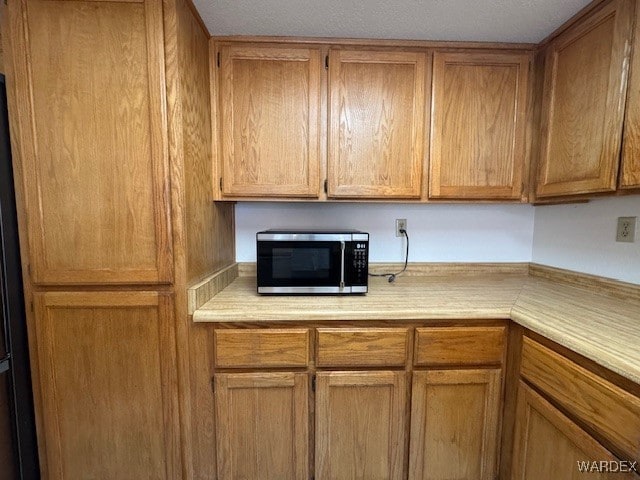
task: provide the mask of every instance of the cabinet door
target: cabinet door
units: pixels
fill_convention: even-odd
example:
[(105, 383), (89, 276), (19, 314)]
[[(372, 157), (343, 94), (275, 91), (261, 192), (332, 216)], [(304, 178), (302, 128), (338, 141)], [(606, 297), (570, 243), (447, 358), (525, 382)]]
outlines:
[(330, 52), (329, 75), (330, 114), (329, 127), (328, 196), (333, 197), (372, 198), (419, 198), (421, 194), (424, 159), (425, 111), (425, 86), (427, 74), (426, 57), (425, 53), (334, 50)]
[(413, 373), (409, 470), (409, 480), (445, 480), (449, 479), (482, 480), (494, 480), (496, 472), (499, 416), (501, 404), (501, 369), (483, 369), (479, 370), (451, 370), (417, 371)]
[(602, 462), (616, 461), (615, 457), (595, 440), (525, 384), (520, 382), (517, 411), (512, 480), (560, 479), (565, 480), (600, 479), (618, 479), (631, 480), (635, 477), (631, 474), (592, 471), (588, 474), (580, 470), (595, 461)]
[(10, 91), (16, 110), (11, 113), (16, 119), (15, 160), (22, 183), (29, 243), (29, 256), (33, 282), (47, 284), (168, 283), (172, 276), (165, 106), (164, 61), (161, 2), (150, 0), (142, 2), (90, 2), (51, 0), (44, 1), (12, 1), (9, 9), (14, 65)]
[(503, 199), (519, 199), (522, 193), (526, 148), (526, 121), (529, 78), (530, 53), (470, 53), (436, 52), (434, 56), (429, 198), (465, 199), (470, 198)]
[(41, 410), (46, 466), (51, 479), (120, 479), (127, 478), (174, 479), (180, 476), (179, 441), (172, 303), (168, 297), (154, 292), (103, 292), (81, 293), (51, 292), (34, 294), (37, 363)]
[(248, 479), (281, 480), (307, 478), (309, 473), (309, 456), (308, 375), (304, 373), (243, 373), (239, 374), (219, 374), (215, 375), (217, 453), (218, 479), (223, 480)]
[(626, 93), (626, 85), (634, 1), (630, 0), (613, 0), (559, 36), (547, 47), (545, 73), (541, 152), (538, 175), (537, 196), (542, 197), (612, 191), (616, 188)]
[(622, 188), (640, 188), (640, 8), (636, 7), (635, 18), (635, 28), (634, 28), (632, 57), (630, 65), (630, 73), (628, 89), (627, 106), (623, 143), (623, 148), (620, 181), (619, 186)]
[(317, 374), (316, 412), (316, 480), (358, 479), (367, 480), (403, 478), (403, 469), (405, 445), (406, 372), (334, 372)]
[(222, 150), (222, 191), (225, 196), (317, 197), (319, 193), (321, 84), (322, 60), (320, 48), (270, 47), (266, 46), (239, 45), (221, 47), (220, 87)]

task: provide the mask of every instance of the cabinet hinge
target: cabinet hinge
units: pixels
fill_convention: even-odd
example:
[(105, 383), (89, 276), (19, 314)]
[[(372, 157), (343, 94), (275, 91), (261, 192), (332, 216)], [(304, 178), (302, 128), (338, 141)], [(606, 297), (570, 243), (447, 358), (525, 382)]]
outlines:
[(328, 193), (328, 181), (329, 180), (325, 179), (323, 185), (325, 195), (326, 194)]
[(329, 55), (326, 55), (325, 60), (325, 69), (329, 70)]
[(217, 52), (217, 67), (219, 68), (221, 64), (221, 56), (220, 52)]
[(311, 383), (312, 392), (315, 392), (316, 390), (316, 376), (315, 374), (312, 376)]

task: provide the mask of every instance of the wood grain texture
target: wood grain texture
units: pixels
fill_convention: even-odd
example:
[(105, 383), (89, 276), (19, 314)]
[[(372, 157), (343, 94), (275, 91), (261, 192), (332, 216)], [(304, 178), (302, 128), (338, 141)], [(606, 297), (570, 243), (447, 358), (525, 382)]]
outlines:
[(420, 198), (422, 191), (422, 166), (424, 162), (425, 124), (425, 90), (430, 70), (427, 66), (427, 57), (424, 53), (345, 50), (331, 50), (329, 56), (329, 117), (328, 196), (354, 198)]
[(534, 50), (537, 46), (536, 44), (526, 43), (484, 42), (431, 41), (425, 40), (372, 39), (338, 38), (316, 37), (274, 36), (244, 36), (240, 35), (220, 36), (213, 35), (212, 40), (218, 42), (270, 43), (315, 45), (332, 46), (339, 45), (359, 47), (390, 47), (436, 49), (450, 48), (477, 49)]
[(389, 367), (404, 366), (407, 360), (409, 333), (407, 328), (321, 328), (316, 331), (316, 367), (364, 366), (384, 366)]
[(515, 440), (515, 425), (517, 413), (517, 393), (520, 380), (520, 369), (522, 344), (523, 334), (525, 329), (519, 325), (511, 322), (508, 329), (508, 336), (506, 358), (504, 370), (503, 395), (503, 407), (501, 417), (501, 432), (498, 479), (511, 479), (512, 476), (513, 452)]
[(359, 479), (364, 480), (387, 479), (398, 480), (403, 478), (406, 395), (406, 372), (334, 372), (317, 374), (316, 412), (316, 473), (315, 478), (319, 480)]
[(305, 367), (309, 361), (309, 329), (271, 329), (267, 330), (251, 329), (234, 329), (232, 330), (216, 330), (214, 337), (214, 345), (215, 365), (220, 368), (231, 368), (235, 367), (258, 368)]
[(198, 281), (218, 269), (229, 264), (235, 257), (234, 213), (234, 205), (221, 203), (217, 204), (212, 202), (211, 188), (214, 178), (212, 152), (212, 113), (210, 107), (210, 90), (209, 45), (207, 32), (202, 30), (199, 19), (193, 13), (188, 2), (178, 1), (178, 39), (176, 56), (179, 64), (182, 150), (180, 159), (184, 177), (184, 219), (186, 231), (187, 277), (188, 284)]
[(320, 48), (311, 47), (248, 45), (225, 45), (220, 48), (221, 61), (220, 74), (220, 110), (219, 127), (222, 134), (222, 172), (224, 196), (258, 196), (315, 197), (319, 196), (321, 77), (322, 73)]
[[(24, 38), (24, 23), (22, 17), (22, 4), (13, 1), (10, 6), (0, 1), (0, 22), (2, 33), (4, 68), (7, 85), (7, 103), (9, 112), (15, 112), (21, 107), (15, 87), (9, 85), (16, 85), (15, 64), (13, 58), (22, 54), (22, 48), (9, 40), (9, 37)], [(19, 232), (22, 271), (27, 273), (29, 266), (29, 257), (24, 253), (29, 251), (28, 232), (26, 221), (26, 204), (22, 187), (25, 176), (22, 157), (19, 153), (19, 133), (18, 121), (15, 114), (11, 113), (9, 117), (9, 124), (12, 155), (17, 216)], [(42, 389), (39, 382), (32, 380), (39, 378), (38, 355), (36, 341), (29, 341), (28, 345), (34, 406), (35, 424), (37, 435), (37, 444), (39, 459), (40, 473), (43, 478), (49, 478), (47, 451), (44, 433), (45, 429), (45, 422), (43, 411)], [(28, 338), (36, 338), (35, 327), (36, 323), (35, 314), (30, 308), (26, 308), (25, 315)], [(30, 305), (32, 300), (33, 284), (29, 275), (23, 275), (23, 282), (25, 305)]]
[(526, 164), (527, 141), (526, 134), (529, 91), (529, 72), (531, 55), (526, 53), (482, 52), (456, 52), (434, 52), (433, 89), (431, 105), (430, 181), (429, 198), (505, 198), (518, 199), (522, 196), (524, 168)]
[(635, 15), (635, 23), (633, 35), (632, 54), (630, 64), (626, 111), (624, 126), (623, 147), (622, 151), (621, 168), (619, 183), (619, 188), (636, 188), (640, 187), (640, 9), (636, 2)]
[(413, 378), (411, 415), (409, 480), (445, 480), (453, 478), (491, 480), (495, 478), (498, 447), (498, 429), (501, 404), (501, 369), (485, 369), (481, 370), (448, 370), (414, 371)]
[(15, 3), (11, 8), (21, 9), (23, 26), (20, 30), (14, 24), (13, 31), (26, 33), (15, 36), (15, 84), (18, 149), (13, 153), (21, 158), (22, 168), (29, 173), (24, 182), (29, 238), (29, 256), (34, 282), (44, 284), (164, 283), (172, 279), (168, 188), (164, 91), (164, 54), (162, 38), (162, 10), (159, 2), (135, 3), (36, 1)]
[(521, 370), (522, 376), (534, 385), (546, 393), (583, 422), (591, 427), (597, 434), (615, 445), (616, 449), (632, 458), (637, 455), (640, 442), (640, 399), (634, 396), (547, 348), (526, 337), (524, 337)]
[(460, 365), (482, 365), (499, 364), (503, 363), (506, 327), (432, 327), (434, 328), (416, 328), (414, 355), (414, 365), (419, 366)]
[(550, 479), (575, 480), (589, 479), (598, 480), (613, 480), (618, 479), (633, 480), (638, 478), (624, 473), (581, 473), (578, 469), (578, 461), (613, 461), (617, 459), (607, 450), (553, 406), (521, 381), (518, 396), (518, 408), (515, 439), (516, 438), (513, 467), (512, 480), (527, 480)]
[(554, 39), (547, 50), (543, 113), (541, 152), (536, 193), (538, 197), (543, 197), (614, 191), (616, 187), (626, 94), (626, 87), (634, 4), (633, 0), (612, 0)]
[(203, 276), (234, 262), (233, 206), (228, 204), (212, 206), (210, 185), (204, 185), (204, 180), (213, 178), (212, 147), (212, 132), (203, 129), (211, 120), (207, 105), (211, 105), (210, 92), (204, 80), (209, 63), (208, 50), (208, 36), (194, 16), (190, 3), (183, 0), (163, 0), (164, 36), (166, 63), (167, 102), (171, 187), (171, 194), (174, 252), (174, 283), (176, 318), (176, 337), (178, 352), (180, 415), (182, 439), (180, 446), (183, 462), (182, 478), (203, 480), (216, 477), (214, 413), (211, 379), (214, 361), (212, 331), (194, 326), (188, 314), (188, 302), (187, 287)]
[(168, 297), (151, 292), (122, 293), (118, 292), (72, 293), (35, 293), (36, 336), (40, 377), (36, 379), (42, 389), (44, 429), (40, 434), (46, 437), (46, 456), (49, 479), (73, 478), (160, 478), (173, 479), (180, 475), (180, 460), (178, 450), (177, 393), (172, 303)]
[(218, 479), (223, 480), (250, 479), (298, 479), (307, 478), (309, 470), (309, 434), (308, 375), (304, 373), (245, 373), (241, 374), (219, 374), (215, 375), (216, 397), (216, 416)]
[(6, 72), (5, 68), (4, 49), (3, 41), (2, 36), (2, 30), (0, 27), (0, 73), (4, 73)]

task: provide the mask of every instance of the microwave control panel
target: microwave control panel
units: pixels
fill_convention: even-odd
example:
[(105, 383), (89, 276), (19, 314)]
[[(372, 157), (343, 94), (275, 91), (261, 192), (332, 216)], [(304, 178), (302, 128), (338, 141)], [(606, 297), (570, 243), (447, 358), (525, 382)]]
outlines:
[(355, 286), (367, 285), (368, 277), (368, 241), (354, 241), (352, 244), (352, 259), (351, 263), (353, 268), (352, 272), (354, 277), (350, 279), (350, 283)]

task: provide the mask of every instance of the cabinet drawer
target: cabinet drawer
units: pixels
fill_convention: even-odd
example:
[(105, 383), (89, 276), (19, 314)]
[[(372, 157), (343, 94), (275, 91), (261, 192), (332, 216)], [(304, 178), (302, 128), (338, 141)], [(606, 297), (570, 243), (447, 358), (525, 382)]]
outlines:
[(503, 358), (505, 335), (505, 327), (497, 326), (489, 326), (485, 327), (440, 327), (416, 328), (415, 355), (415, 366), (458, 365), (477, 365), (500, 364)]
[(216, 330), (214, 336), (214, 353), (216, 366), (224, 368), (260, 367), (304, 367), (308, 365), (309, 349), (309, 329), (231, 329), (229, 330)]
[(404, 366), (406, 362), (409, 333), (408, 328), (319, 328), (317, 338), (317, 366), (321, 367), (338, 366)]
[(557, 353), (525, 336), (523, 343), (521, 373), (524, 378), (540, 389), (620, 451), (634, 458), (638, 455), (638, 445), (640, 445), (640, 399)]

